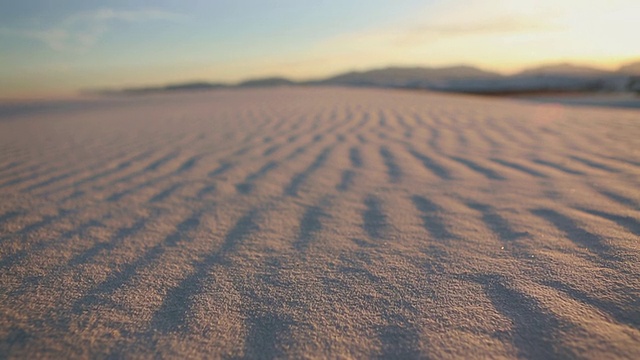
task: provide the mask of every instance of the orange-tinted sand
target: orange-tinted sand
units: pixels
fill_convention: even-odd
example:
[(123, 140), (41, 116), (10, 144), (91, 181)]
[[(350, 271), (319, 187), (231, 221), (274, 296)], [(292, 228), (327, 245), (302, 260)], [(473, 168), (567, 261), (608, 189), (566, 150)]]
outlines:
[(12, 358), (151, 357), (344, 358), (640, 358), (640, 111), (572, 107), (494, 99), (386, 90), (323, 88), (283, 88), (258, 90), (237, 90), (103, 100), (72, 107), (7, 116), (0, 120), (0, 355)]

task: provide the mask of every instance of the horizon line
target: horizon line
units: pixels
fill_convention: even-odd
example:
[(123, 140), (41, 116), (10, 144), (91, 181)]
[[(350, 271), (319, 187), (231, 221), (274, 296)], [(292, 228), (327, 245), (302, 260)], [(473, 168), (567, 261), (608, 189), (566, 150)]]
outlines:
[(457, 62), (439, 66), (435, 65), (407, 64), (390, 63), (386, 65), (363, 68), (352, 67), (339, 71), (332, 71), (326, 75), (301, 78), (297, 76), (289, 76), (278, 73), (267, 75), (246, 76), (236, 80), (229, 81), (210, 79), (205, 77), (154, 83), (142, 83), (118, 86), (101, 86), (77, 88), (72, 90), (53, 92), (35, 92), (23, 95), (7, 96), (0, 96), (0, 103), (67, 100), (78, 99), (103, 92), (116, 92), (131, 89), (158, 88), (176, 85), (199, 83), (204, 83), (212, 85), (217, 84), (230, 87), (237, 86), (249, 81), (269, 79), (285, 79), (297, 83), (320, 81), (340, 75), (351, 73), (357, 73), (394, 68), (401, 68), (446, 69), (460, 67), (472, 68), (505, 77), (517, 75), (526, 71), (548, 66), (566, 65), (587, 68), (598, 71), (615, 73), (625, 66), (640, 62), (640, 56), (617, 61), (617, 65), (604, 66), (591, 62), (579, 60), (562, 59), (539, 62), (533, 65), (519, 67), (518, 70), (504, 71), (490, 69), (483, 66), (470, 63)]

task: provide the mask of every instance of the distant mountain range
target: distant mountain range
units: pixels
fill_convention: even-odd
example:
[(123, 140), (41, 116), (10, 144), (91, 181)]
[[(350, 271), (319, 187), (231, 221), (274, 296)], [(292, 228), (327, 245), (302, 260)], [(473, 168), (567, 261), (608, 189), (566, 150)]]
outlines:
[(559, 92), (640, 91), (640, 61), (621, 66), (617, 71), (609, 71), (566, 63), (547, 65), (529, 69), (507, 76), (470, 66), (457, 66), (436, 68), (424, 67), (390, 67), (365, 71), (352, 71), (323, 79), (308, 81), (295, 81), (281, 77), (251, 79), (235, 84), (203, 82), (191, 82), (152, 87), (129, 88), (118, 90), (98, 91), (102, 93), (144, 93), (243, 87), (300, 86), (328, 85), (370, 87), (384, 87), (433, 90), (438, 91), (493, 95), (521, 94)]
[(456, 66), (452, 67), (435, 68), (419, 67), (391, 67), (361, 72), (349, 72), (315, 82), (321, 84), (342, 85), (373, 86), (411, 87), (425, 83), (469, 79), (489, 79), (501, 76), (499, 74), (486, 71), (470, 66)]

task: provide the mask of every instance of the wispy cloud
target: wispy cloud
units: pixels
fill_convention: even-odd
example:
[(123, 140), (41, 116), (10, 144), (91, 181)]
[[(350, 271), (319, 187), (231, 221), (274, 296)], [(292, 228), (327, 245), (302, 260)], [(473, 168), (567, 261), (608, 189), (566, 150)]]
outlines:
[(185, 19), (185, 15), (158, 10), (149, 9), (132, 11), (108, 9), (99, 9), (94, 11), (72, 14), (50, 27), (42, 29), (0, 28), (0, 35), (28, 38), (39, 41), (51, 49), (58, 51), (80, 51), (89, 49), (93, 46), (115, 25), (119, 22), (132, 23), (152, 21), (165, 21), (178, 22)]
[(410, 30), (417, 33), (432, 33), (442, 35), (474, 35), (494, 33), (512, 33), (535, 30), (546, 30), (550, 28), (549, 24), (543, 22), (538, 20), (523, 18), (502, 17), (504, 18), (487, 19), (469, 23), (445, 23), (425, 25)]
[(514, 16), (510, 17), (498, 17), (459, 22), (436, 22), (408, 28), (396, 38), (395, 43), (399, 45), (412, 45), (416, 43), (421, 43), (432, 40), (456, 37), (483, 36), (499, 36), (503, 35), (512, 36), (516, 34), (533, 33), (541, 33), (554, 31), (558, 31), (560, 27), (550, 22), (535, 18), (524, 16)]

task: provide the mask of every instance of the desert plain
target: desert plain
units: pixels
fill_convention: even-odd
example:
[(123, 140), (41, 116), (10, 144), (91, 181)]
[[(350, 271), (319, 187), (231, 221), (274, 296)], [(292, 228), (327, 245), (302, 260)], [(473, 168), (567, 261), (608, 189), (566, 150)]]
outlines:
[(567, 106), (492, 98), (380, 89), (282, 87), (100, 98), (71, 104), (0, 111), (0, 358), (520, 358), (543, 358), (640, 359), (640, 114), (638, 110)]

